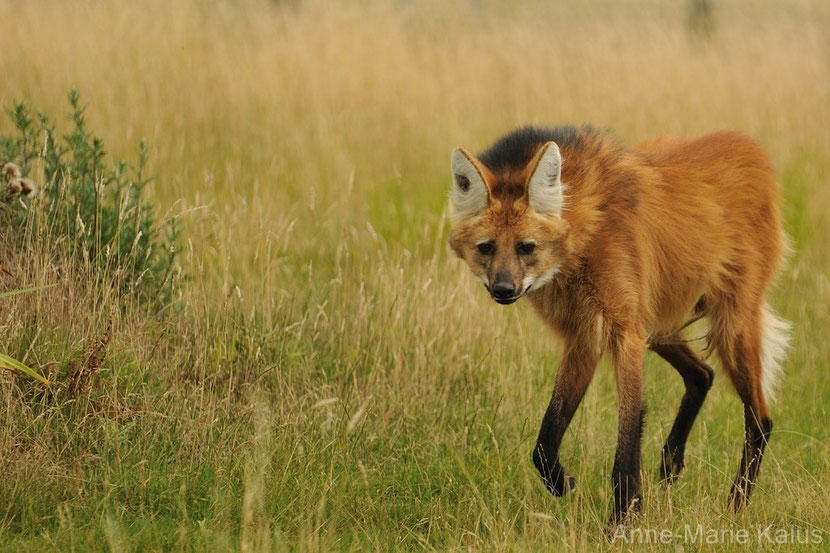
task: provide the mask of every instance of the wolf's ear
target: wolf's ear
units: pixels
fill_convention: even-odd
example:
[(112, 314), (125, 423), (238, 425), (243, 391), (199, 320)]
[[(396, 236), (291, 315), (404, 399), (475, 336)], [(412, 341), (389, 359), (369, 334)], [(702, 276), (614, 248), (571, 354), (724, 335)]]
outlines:
[(536, 159), (538, 160), (528, 183), (528, 203), (533, 210), (539, 213), (560, 216), (564, 203), (563, 185), (561, 181), (561, 174), (562, 158), (556, 142), (548, 142), (541, 149)]
[(461, 218), (474, 216), (484, 210), (488, 203), (489, 192), (483, 176), (473, 161), (473, 157), (461, 148), (455, 148), (451, 156), (451, 167), (453, 182), (450, 196), (456, 217)]

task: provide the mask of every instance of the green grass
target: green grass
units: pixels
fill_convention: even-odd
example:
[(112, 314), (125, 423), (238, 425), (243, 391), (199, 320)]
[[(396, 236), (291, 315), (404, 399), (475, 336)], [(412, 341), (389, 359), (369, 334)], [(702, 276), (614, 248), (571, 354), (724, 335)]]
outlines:
[[(818, 529), (830, 541), (828, 405), (830, 222), (830, 71), (824, 61), (829, 10), (823, 1), (763, 2), (746, 12), (738, 2), (717, 3), (718, 30), (709, 41), (686, 34), (684, 7), (647, 0), (628, 6), (603, 1), (557, 8), (538, 1), (521, 8), (496, 0), (470, 4), (368, 2), (359, 6), (316, 3), (178, 2), (69, 4), (46, 0), (0, 4), (1, 104), (23, 99), (57, 116), (66, 112), (65, 91), (80, 88), (88, 124), (117, 158), (132, 158), (139, 138), (148, 139), (150, 181), (145, 190), (161, 224), (175, 216), (183, 227), (179, 263), (189, 277), (160, 314), (143, 308), (128, 293), (107, 288), (86, 266), (0, 234), (0, 264), (14, 275), (0, 274), (0, 292), (55, 283), (39, 293), (0, 298), (1, 351), (62, 384), (46, 390), (29, 379), (0, 371), (0, 543), (3, 551), (446, 550), (630, 550), (633, 545), (605, 543), (601, 535), (609, 510), (617, 403), (611, 367), (604, 361), (563, 442), (562, 460), (577, 479), (577, 492), (559, 500), (546, 493), (529, 459), (559, 360), (559, 344), (522, 302), (507, 308), (494, 305), (446, 247), (445, 200), (449, 151), (458, 144), (477, 151), (509, 127), (526, 123), (590, 122), (611, 127), (628, 145), (654, 135), (694, 134), (727, 127), (758, 137), (778, 168), (794, 251), (770, 300), (794, 325), (793, 346), (773, 414), (775, 428), (751, 507), (738, 517), (726, 511), (726, 496), (738, 463), (743, 430), (741, 406), (721, 370), (689, 440), (686, 471), (669, 491), (657, 485), (659, 453), (683, 391), (676, 373), (652, 354), (646, 364), (648, 410), (643, 447), (645, 505), (638, 527), (684, 533), (684, 525), (756, 530), (760, 527)], [(105, 357), (79, 393), (68, 391), (68, 376), (113, 321)], [(701, 546), (719, 551), (770, 550), (753, 537), (747, 545)], [(655, 551), (698, 548), (678, 539), (642, 548)], [(784, 543), (775, 550), (803, 550), (810, 546)]]

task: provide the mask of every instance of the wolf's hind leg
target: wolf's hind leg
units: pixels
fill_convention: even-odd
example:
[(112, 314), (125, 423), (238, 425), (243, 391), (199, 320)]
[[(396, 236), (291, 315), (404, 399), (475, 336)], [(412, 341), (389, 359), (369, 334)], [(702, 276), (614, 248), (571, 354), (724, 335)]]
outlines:
[(683, 379), (686, 389), (681, 401), (679, 409), (668, 437), (663, 447), (660, 471), (660, 480), (665, 483), (673, 482), (685, 466), (684, 457), (686, 442), (697, 415), (713, 382), (714, 376), (713, 370), (697, 356), (695, 352), (682, 340), (682, 336), (678, 335), (670, 342), (662, 344), (653, 344), (649, 347), (675, 368)]

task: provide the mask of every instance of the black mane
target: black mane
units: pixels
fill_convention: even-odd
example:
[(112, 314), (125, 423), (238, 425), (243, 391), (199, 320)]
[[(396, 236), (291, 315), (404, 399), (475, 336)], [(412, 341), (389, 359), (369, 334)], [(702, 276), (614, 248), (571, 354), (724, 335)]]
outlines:
[(586, 148), (587, 144), (596, 140), (587, 140), (591, 138), (596, 138), (602, 135), (601, 131), (590, 125), (579, 127), (571, 125), (552, 127), (544, 127), (526, 126), (515, 130), (498, 139), (491, 147), (478, 155), (478, 159), (492, 171), (497, 172), (516, 170), (521, 170), (530, 163), (539, 146), (550, 141), (556, 142), (561, 150), (575, 150), (580, 151)]

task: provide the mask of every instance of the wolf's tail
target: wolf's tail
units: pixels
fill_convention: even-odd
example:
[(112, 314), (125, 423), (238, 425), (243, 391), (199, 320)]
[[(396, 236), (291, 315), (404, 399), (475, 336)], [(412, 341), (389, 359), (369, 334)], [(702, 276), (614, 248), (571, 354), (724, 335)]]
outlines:
[(762, 386), (764, 394), (769, 400), (774, 400), (777, 386), (783, 371), (782, 365), (790, 345), (791, 331), (790, 323), (776, 315), (765, 300), (761, 309), (762, 352)]

